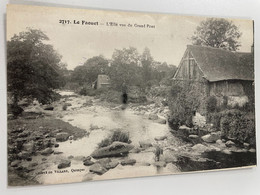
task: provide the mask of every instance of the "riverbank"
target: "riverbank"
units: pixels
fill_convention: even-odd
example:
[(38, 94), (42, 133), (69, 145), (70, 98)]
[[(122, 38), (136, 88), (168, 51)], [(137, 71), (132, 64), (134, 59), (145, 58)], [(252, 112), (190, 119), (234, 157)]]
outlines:
[[(32, 184), (49, 184), (66, 183), (119, 178), (173, 174), (183, 172), (207, 170), (256, 165), (255, 150), (248, 148), (241, 148), (227, 140), (216, 139), (212, 144), (203, 140), (201, 136), (181, 136), (179, 131), (172, 130), (169, 126), (167, 120), (169, 108), (161, 103), (151, 101), (145, 104), (135, 104), (131, 103), (126, 106), (105, 102), (95, 97), (79, 96), (71, 92), (60, 92), (63, 98), (49, 106), (33, 105), (26, 108), (24, 113), (38, 113), (36, 117), (26, 117), (9, 121), (10, 146), (14, 146), (22, 139), (18, 159), (9, 159), (10, 174), (16, 171), (23, 174), (22, 179)], [(110, 141), (104, 151), (115, 151), (101, 157), (95, 152), (103, 141), (110, 138), (118, 131), (127, 136), (127, 143), (117, 142), (119, 139), (110, 139), (116, 142)], [(18, 178), (18, 182), (11, 182), (15, 185), (23, 185), (22, 180)], [(36, 151), (28, 158), (28, 150)], [(10, 175), (11, 180), (16, 181), (11, 174)], [(155, 155), (159, 150), (159, 157)], [(122, 156), (119, 151), (124, 152)]]

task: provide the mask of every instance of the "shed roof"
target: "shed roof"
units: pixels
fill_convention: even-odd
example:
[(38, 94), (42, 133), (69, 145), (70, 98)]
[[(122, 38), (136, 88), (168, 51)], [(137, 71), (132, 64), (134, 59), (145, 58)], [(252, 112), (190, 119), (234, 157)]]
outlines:
[(227, 80), (254, 80), (254, 65), (252, 55), (251, 53), (234, 52), (222, 49), (204, 46), (188, 45), (187, 48), (190, 51), (204, 75), (207, 80), (212, 82), (216, 81)]

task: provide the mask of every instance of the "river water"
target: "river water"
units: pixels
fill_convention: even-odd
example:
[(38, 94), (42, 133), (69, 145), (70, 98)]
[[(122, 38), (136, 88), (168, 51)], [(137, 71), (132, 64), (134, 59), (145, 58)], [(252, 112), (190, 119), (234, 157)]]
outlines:
[[(123, 166), (119, 164), (116, 168), (110, 170), (101, 176), (99, 175), (89, 174), (88, 167), (83, 165), (81, 157), (89, 156), (97, 147), (98, 143), (109, 136), (114, 130), (119, 128), (129, 134), (130, 139), (135, 147), (139, 147), (139, 142), (142, 141), (148, 142), (152, 144), (160, 144), (162, 147), (168, 145), (166, 141), (155, 142), (154, 138), (158, 136), (167, 136), (169, 140), (177, 140), (173, 143), (181, 142), (171, 134), (168, 125), (156, 123), (149, 120), (143, 116), (134, 114), (134, 112), (127, 108), (123, 110), (119, 108), (113, 109), (108, 108), (96, 103), (98, 100), (88, 97), (72, 97), (66, 102), (73, 104), (64, 113), (62, 120), (87, 131), (89, 135), (78, 140), (68, 141), (59, 143), (59, 147), (54, 149), (57, 152), (63, 152), (58, 159), (66, 159), (70, 156), (75, 157), (71, 159), (71, 167), (63, 170), (69, 171), (64, 173), (44, 174), (39, 175), (36, 179), (43, 184), (64, 183), (79, 182), (87, 180), (96, 180), (111, 179), (144, 176), (151, 176), (159, 174), (171, 174), (175, 172), (180, 172), (176, 168), (169, 166), (162, 168), (158, 168), (155, 166), (148, 166), (143, 163), (147, 163), (151, 164), (155, 162), (153, 148), (148, 149), (139, 153), (129, 153), (127, 157), (115, 158), (113, 159), (120, 161), (126, 158), (132, 158), (136, 160), (136, 164), (133, 166)], [(55, 162), (46, 168), (46, 169), (53, 172), (57, 171), (57, 165), (58, 161)], [(82, 106), (85, 102), (90, 100), (94, 101), (93, 106)], [(75, 169), (84, 169), (84, 171), (78, 172), (71, 172)], [(74, 95), (71, 93), (64, 93), (61, 95)], [(94, 127), (93, 131), (90, 127)]]
[[(144, 115), (137, 115), (129, 107), (123, 110), (118, 107), (111, 107), (105, 106), (98, 100), (91, 97), (75, 96), (66, 99), (66, 103), (72, 103), (66, 111), (62, 111), (61, 103), (56, 113), (63, 121), (68, 122), (72, 125), (86, 130), (89, 135), (77, 140), (71, 140), (59, 143), (59, 147), (54, 149), (57, 152), (62, 152), (62, 154), (56, 155), (52, 155), (48, 157), (48, 162), (43, 169), (48, 172), (52, 172), (52, 174), (41, 174), (37, 175), (36, 180), (42, 184), (51, 184), (79, 182), (93, 180), (115, 179), (120, 178), (175, 174), (182, 172), (232, 167), (237, 166), (254, 165), (256, 161), (254, 157), (256, 153), (236, 153), (233, 155), (227, 155), (221, 152), (211, 152), (202, 154), (191, 150), (191, 144), (187, 143), (176, 137), (170, 131), (170, 127), (166, 124), (160, 124), (147, 119)], [(154, 146), (138, 153), (130, 153), (125, 157), (110, 158), (114, 161), (121, 161), (128, 158), (135, 159), (137, 164), (130, 166), (123, 166), (119, 164), (116, 168), (111, 169), (102, 175), (98, 175), (89, 173), (89, 167), (83, 165), (82, 158), (90, 155), (97, 147), (100, 142), (109, 136), (112, 132), (118, 128), (125, 132), (129, 133), (130, 139), (135, 147), (139, 147), (139, 141), (149, 142), (153, 145), (159, 145), (164, 149), (164, 153), (170, 153), (171, 157), (183, 155), (188, 157), (183, 157), (178, 160), (178, 165), (170, 163), (165, 166), (154, 166), (155, 161)], [(58, 172), (57, 166), (60, 161), (69, 157), (71, 161), (71, 167), (60, 170), (63, 172)], [(166, 140), (157, 142), (154, 138), (160, 136), (167, 136)], [(61, 92), (61, 95), (76, 95), (72, 92)], [(236, 164), (236, 162), (243, 158), (245, 159), (242, 164)], [(85, 102), (93, 101), (89, 106), (83, 106)], [(196, 161), (192, 161), (193, 156), (196, 156)], [(210, 162), (206, 160), (210, 158)], [(226, 159), (234, 159), (229, 161)]]

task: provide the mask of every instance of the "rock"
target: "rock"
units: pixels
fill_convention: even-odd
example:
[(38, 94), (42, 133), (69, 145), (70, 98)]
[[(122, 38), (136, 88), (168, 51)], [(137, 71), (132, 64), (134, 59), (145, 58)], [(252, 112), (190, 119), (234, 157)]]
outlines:
[(94, 164), (94, 162), (90, 160), (87, 160), (83, 161), (83, 164), (86, 166), (90, 166)]
[(125, 166), (128, 165), (133, 165), (137, 162), (136, 161), (135, 159), (127, 159), (122, 161), (121, 160), (121, 165)]
[(197, 144), (193, 146), (192, 149), (193, 150), (198, 151), (196, 152), (201, 152), (201, 153), (209, 150), (210, 149), (206, 146), (201, 144)]
[(157, 120), (158, 119), (158, 115), (153, 113), (151, 113), (150, 115), (149, 113), (148, 119), (151, 120)]
[(89, 169), (89, 171), (97, 174), (100, 175), (105, 174), (103, 173), (107, 172), (107, 169), (102, 166), (102, 165), (98, 163), (94, 163), (96, 164), (91, 165)]
[(49, 155), (53, 153), (54, 152), (53, 149), (49, 148), (44, 149), (41, 153), (41, 155)]
[(45, 106), (44, 110), (48, 110), (53, 111), (54, 109), (54, 107), (50, 105), (46, 105), (48, 106)]
[(30, 134), (30, 132), (26, 131), (22, 131), (24, 132), (19, 133), (17, 137), (20, 138), (24, 138), (29, 136)]
[(250, 144), (248, 143), (243, 143), (243, 145), (245, 148), (249, 148), (250, 146)]
[(48, 159), (46, 158), (42, 158), (42, 161), (46, 161)]
[(149, 141), (139, 141), (139, 144), (141, 148), (145, 148), (145, 149), (153, 146), (152, 145)]
[(166, 151), (165, 154), (162, 155), (161, 159), (167, 163), (171, 163), (179, 161), (178, 160), (177, 155), (175, 153), (168, 151)]
[(230, 140), (228, 141), (224, 144), (228, 147), (235, 146), (235, 143), (232, 141)]
[(105, 167), (107, 169), (112, 169), (116, 167), (119, 163), (118, 161), (111, 161), (113, 162), (109, 162)]
[(152, 164), (155, 166), (158, 167), (165, 167), (166, 166), (166, 162), (162, 161), (159, 161)]
[(56, 151), (55, 150), (54, 155), (58, 155), (63, 153), (64, 152)]
[(153, 138), (157, 141), (161, 141), (167, 139), (167, 136), (160, 136)]
[(69, 134), (64, 132), (62, 133), (57, 133), (56, 137), (56, 141), (63, 142), (68, 140), (69, 136)]
[(59, 163), (58, 168), (59, 169), (61, 169), (66, 168), (71, 166), (71, 161), (67, 160), (61, 160), (63, 161)]
[(31, 153), (30, 153), (26, 151), (21, 151), (23, 152), (18, 153), (18, 157), (20, 157), (22, 159), (27, 159), (31, 157)]
[(195, 139), (199, 138), (199, 136), (197, 135), (192, 135), (194, 134), (188, 136), (190, 137), (188, 138)]
[(91, 156), (86, 156), (88, 157), (84, 157), (84, 160), (91, 160)]
[(229, 155), (233, 153), (229, 150), (227, 149), (223, 149), (225, 150), (221, 150), (223, 151), (221, 152)]
[(166, 124), (167, 122), (165, 118), (161, 118), (161, 117), (157, 119), (156, 122), (160, 124)]
[(31, 167), (29, 168), (37, 166), (39, 164), (37, 162), (33, 162), (29, 164), (28, 167)]
[(73, 159), (74, 157), (75, 156), (72, 155), (68, 156), (68, 159)]
[(167, 164), (165, 168), (172, 173), (181, 172), (179, 168), (175, 165), (171, 163)]
[(192, 129), (186, 126), (187, 125), (183, 125), (179, 127), (179, 130), (185, 130), (190, 131)]
[(249, 152), (254, 153), (256, 152), (256, 149), (252, 148), (248, 150)]
[(119, 156), (125, 153), (127, 153), (132, 149), (135, 147), (133, 145), (121, 142), (113, 142), (112, 144), (106, 147), (101, 148), (94, 151), (91, 155), (94, 158), (101, 158), (108, 157)]
[(54, 146), (55, 148), (59, 147), (59, 144), (56, 143)]
[(110, 158), (103, 158), (95, 162), (100, 164), (104, 167), (106, 167), (106, 165), (111, 162), (111, 160)]
[(30, 141), (30, 142), (23, 144), (23, 150), (28, 151), (26, 152), (33, 153), (35, 150), (35, 144), (33, 140)]
[(208, 134), (206, 135), (201, 137), (203, 141), (207, 142), (208, 143), (213, 143), (220, 139), (221, 137), (221, 132), (214, 132), (210, 134)]
[(9, 166), (14, 167), (18, 167), (18, 165), (22, 162), (20, 160), (16, 160), (10, 163), (12, 164)]

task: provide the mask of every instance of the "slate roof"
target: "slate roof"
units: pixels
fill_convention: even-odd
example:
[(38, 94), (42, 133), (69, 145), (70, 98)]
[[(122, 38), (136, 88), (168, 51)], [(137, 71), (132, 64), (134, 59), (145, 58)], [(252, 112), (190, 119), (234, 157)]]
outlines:
[(250, 81), (254, 80), (254, 65), (252, 55), (251, 53), (233, 52), (222, 49), (204, 46), (188, 45), (187, 48), (192, 54), (197, 64), (203, 73), (204, 74), (204, 78), (211, 82), (225, 80), (250, 80)]

